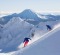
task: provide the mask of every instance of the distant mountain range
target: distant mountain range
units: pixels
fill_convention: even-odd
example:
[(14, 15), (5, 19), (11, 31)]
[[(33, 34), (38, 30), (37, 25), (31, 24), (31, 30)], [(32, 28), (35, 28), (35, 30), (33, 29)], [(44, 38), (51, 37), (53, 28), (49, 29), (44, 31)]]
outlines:
[(60, 15), (55, 15), (47, 14), (49, 15), (39, 14), (29, 9), (27, 9), (18, 14), (16, 13), (10, 15), (4, 16), (0, 18), (0, 24), (6, 24), (8, 21), (14, 17), (19, 17), (24, 20), (30, 23), (35, 25), (36, 24), (43, 21), (44, 22), (45, 21), (58, 20), (60, 19)]

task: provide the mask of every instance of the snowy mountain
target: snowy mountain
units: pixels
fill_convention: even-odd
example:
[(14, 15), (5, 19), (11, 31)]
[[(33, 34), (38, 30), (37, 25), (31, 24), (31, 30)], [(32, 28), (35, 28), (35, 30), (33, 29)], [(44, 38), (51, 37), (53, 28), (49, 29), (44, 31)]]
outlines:
[[(60, 49), (59, 45), (60, 47), (59, 41), (60, 43), (59, 37), (60, 39), (59, 34), (60, 36), (59, 32), (60, 34), (60, 15), (55, 15), (47, 14), (49, 15), (39, 14), (29, 9), (27, 9), (22, 12), (18, 14), (16, 13), (6, 16), (0, 18), (0, 55), (41, 55), (39, 54), (44, 55), (48, 55), (46, 54), (50, 55), (48, 54), (53, 55), (60, 55), (60, 54), (59, 51), (60, 53), (59, 47)], [(23, 43), (24, 45), (23, 41), (25, 37), (28, 37), (32, 39), (30, 40), (29, 41), (29, 42), (27, 46), (23, 48)], [(52, 30), (50, 31), (48, 30), (46, 25), (49, 25), (50, 26)], [(35, 36), (32, 36), (32, 32), (34, 35)]]
[(29, 9), (27, 9), (18, 14), (16, 13), (6, 16), (0, 18), (0, 24), (4, 24), (8, 23), (8, 21), (14, 17), (19, 17), (24, 20), (32, 24), (36, 25), (40, 22), (49, 21), (55, 20), (59, 20), (60, 19), (60, 15), (54, 15), (50, 14), (46, 15), (37, 13)]
[[(40, 21), (41, 20), (37, 15), (36, 13), (29, 9), (24, 10), (23, 12), (19, 13), (20, 14), (15, 13), (11, 15), (5, 16), (0, 19), (1, 22), (0, 23), (4, 24), (8, 22), (8, 21), (14, 17), (19, 17), (29, 22), (36, 21)], [(3, 19), (3, 20), (2, 21), (2, 19)]]
[(19, 14), (21, 18), (28, 20), (26, 21), (30, 20), (35, 21), (39, 21), (40, 19), (35, 12), (29, 9), (27, 9), (25, 10)]
[(0, 47), (1, 51), (0, 52), (7, 52), (17, 50), (19, 48), (17, 48), (21, 43), (23, 41), (24, 37), (30, 37), (29, 34), (30, 36), (30, 32), (31, 30), (34, 26), (30, 24), (25, 21), (24, 22), (21, 18), (17, 17), (12, 18), (5, 26), (4, 24), (4, 26), (1, 30), (3, 31), (1, 32), (0, 30)]

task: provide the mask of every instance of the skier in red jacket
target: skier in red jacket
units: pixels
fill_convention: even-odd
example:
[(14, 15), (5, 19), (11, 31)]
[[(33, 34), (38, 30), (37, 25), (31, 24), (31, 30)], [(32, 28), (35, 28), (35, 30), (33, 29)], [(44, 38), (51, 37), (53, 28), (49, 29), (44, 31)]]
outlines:
[(30, 38), (24, 38), (24, 47), (27, 46), (28, 43), (30, 39), (31, 40)]

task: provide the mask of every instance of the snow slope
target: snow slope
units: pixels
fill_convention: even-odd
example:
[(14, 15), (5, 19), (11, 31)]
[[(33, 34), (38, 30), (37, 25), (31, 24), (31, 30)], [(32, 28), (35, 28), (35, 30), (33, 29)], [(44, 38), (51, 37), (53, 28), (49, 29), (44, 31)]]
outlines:
[[(60, 23), (60, 20), (57, 20), (57, 21), (47, 21), (47, 22), (41, 22), (38, 25), (35, 26), (34, 25), (30, 24), (24, 20), (22, 20), (20, 17), (14, 17), (6, 25), (3, 26), (3, 28), (1, 29), (1, 31), (0, 31), (0, 37), (2, 38), (0, 39), (0, 51), (1, 53), (0, 54), (10, 55), (9, 54), (12, 55), (11, 53), (20, 54), (20, 53), (22, 54), (23, 52), (25, 52), (25, 49), (28, 50), (30, 46), (36, 45), (34, 43), (39, 41), (38, 40), (41, 40), (42, 38), (45, 39), (45, 36), (48, 37), (54, 33), (58, 30), (54, 31), (56, 29), (58, 29), (55, 25), (57, 25), (58, 23)], [(20, 47), (21, 45), (20, 45), (23, 42), (24, 37), (31, 37), (33, 39), (30, 41), (29, 44), (32, 44), (30, 46), (28, 46), (26, 48), (24, 48), (23, 49)], [(50, 32), (47, 30), (46, 24), (49, 24), (52, 27), (53, 30)], [(31, 37), (31, 34), (34, 33), (34, 37)], [(56, 28), (54, 29), (55, 26)], [(9, 52), (11, 52), (9, 53)], [(1, 25), (0, 25), (1, 26)], [(59, 26), (59, 25), (58, 25)], [(2, 32), (1, 32), (2, 31)], [(51, 33), (52, 33), (52, 34)], [(34, 47), (35, 48), (35, 47)], [(17, 52), (16, 51), (17, 51)], [(15, 52), (16, 52), (16, 53)], [(22, 52), (22, 53), (21, 52)], [(26, 54), (26, 53), (25, 54)]]
[[(32, 27), (31, 33), (35, 33), (34, 34), (33, 38), (31, 35), (30, 39), (31, 37), (32, 39), (29, 44), (31, 44), (36, 41), (40, 38), (41, 38), (42, 35), (44, 35), (50, 31), (48, 30), (47, 29), (46, 24), (50, 25), (53, 30), (54, 28), (54, 27), (60, 23), (60, 20), (56, 21), (54, 21), (42, 22), (37, 25), (33, 28)], [(20, 47), (19, 45), (19, 48), (22, 48), (23, 46), (23, 42)]]
[(24, 22), (21, 18), (17, 17), (15, 17), (9, 21), (4, 27), (2, 31), (3, 32), (0, 32), (1, 33), (0, 38), (1, 36), (0, 43), (0, 47), (1, 51), (0, 52), (7, 52), (14, 51), (18, 49), (17, 47), (20, 45), (24, 38), (25, 37), (29, 37), (29, 34), (31, 30), (31, 28), (35, 27), (34, 26), (30, 24), (25, 21)]
[(42, 38), (38, 38), (40, 39), (29, 46), (27, 46), (27, 47), (22, 49), (18, 51), (14, 54), (12, 55), (60, 55), (60, 24), (58, 24), (53, 30), (49, 32), (42, 36), (40, 37)]

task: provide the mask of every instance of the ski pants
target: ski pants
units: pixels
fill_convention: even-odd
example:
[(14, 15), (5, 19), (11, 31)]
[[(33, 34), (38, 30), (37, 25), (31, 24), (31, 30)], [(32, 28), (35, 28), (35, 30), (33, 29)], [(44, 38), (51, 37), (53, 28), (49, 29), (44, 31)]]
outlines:
[(24, 43), (24, 47), (27, 46), (27, 45), (29, 41), (25, 41)]

